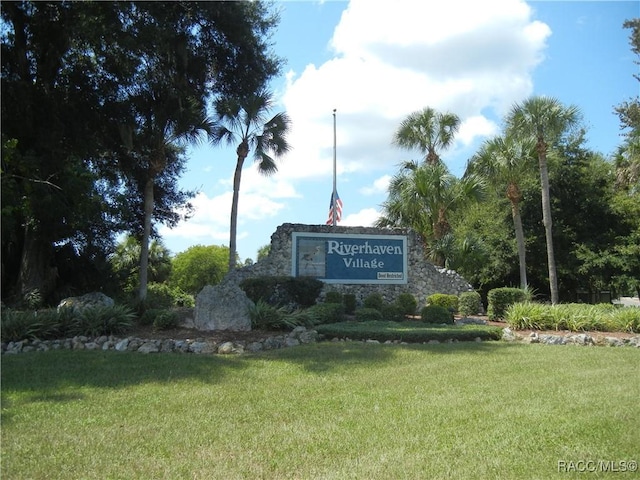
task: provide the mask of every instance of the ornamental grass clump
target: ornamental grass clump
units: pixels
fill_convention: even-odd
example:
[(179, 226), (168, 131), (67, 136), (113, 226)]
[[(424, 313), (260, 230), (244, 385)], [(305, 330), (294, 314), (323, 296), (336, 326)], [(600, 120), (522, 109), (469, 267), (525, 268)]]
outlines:
[(605, 304), (590, 305), (586, 304), (567, 304), (549, 305), (532, 302), (521, 302), (510, 305), (505, 312), (505, 319), (511, 328), (518, 329), (584, 331), (640, 332), (640, 309), (634, 308), (617, 308), (613, 305)]

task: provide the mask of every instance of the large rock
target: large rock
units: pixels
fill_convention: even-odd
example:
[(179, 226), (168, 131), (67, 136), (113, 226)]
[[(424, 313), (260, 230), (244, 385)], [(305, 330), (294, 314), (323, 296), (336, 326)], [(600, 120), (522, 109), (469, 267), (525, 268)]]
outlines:
[(248, 314), (248, 309), (254, 305), (241, 288), (233, 282), (224, 282), (216, 286), (206, 285), (196, 297), (195, 318), (195, 328), (202, 330), (222, 330), (245, 331), (251, 330), (251, 321)]
[(69, 297), (62, 300), (57, 307), (58, 312), (59, 310), (67, 308), (73, 308), (74, 313), (78, 313), (88, 308), (99, 307), (110, 307), (114, 306), (114, 300), (101, 292), (93, 292), (77, 297)]

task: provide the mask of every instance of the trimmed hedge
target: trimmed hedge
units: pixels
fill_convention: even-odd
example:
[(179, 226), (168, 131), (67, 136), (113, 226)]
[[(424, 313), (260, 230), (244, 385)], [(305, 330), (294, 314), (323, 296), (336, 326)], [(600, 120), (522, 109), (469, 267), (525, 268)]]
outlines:
[(415, 315), (417, 308), (418, 304), (416, 298), (412, 294), (408, 293), (401, 293), (394, 302), (401, 310), (404, 315)]
[(345, 309), (345, 313), (351, 315), (355, 313), (357, 303), (356, 300), (356, 295), (354, 294), (345, 294), (344, 293), (343, 298)]
[(470, 291), (461, 293), (458, 298), (458, 311), (462, 316), (476, 315), (481, 312), (481, 297), (479, 293), (474, 291)]
[(382, 320), (383, 318), (382, 312), (378, 309), (374, 308), (365, 307), (356, 309), (355, 314), (356, 320), (359, 322)]
[(309, 277), (271, 276), (264, 276), (245, 279), (240, 283), (240, 287), (255, 304), (261, 300), (275, 307), (290, 306), (310, 307), (315, 304), (318, 297), (324, 285), (322, 281)]
[(457, 295), (436, 293), (428, 296), (426, 300), (428, 305), (442, 307), (449, 310), (453, 313), (458, 310), (458, 299)]
[(496, 288), (489, 291), (487, 296), (488, 302), (487, 317), (488, 315), (489, 320), (496, 320), (505, 318), (506, 311), (509, 306), (515, 303), (522, 302), (529, 300), (529, 294), (523, 289), (508, 287), (504, 287), (500, 288)]
[(354, 340), (377, 340), (381, 342), (392, 341), (401, 341), (411, 343), (422, 343), (434, 340), (442, 342), (455, 340), (460, 341), (473, 341), (479, 338), (483, 340), (500, 340), (502, 335), (502, 329), (499, 327), (476, 325), (450, 326), (444, 327), (433, 326), (409, 320), (402, 322), (379, 321), (357, 322), (345, 322), (322, 325), (316, 328), (319, 333), (328, 337), (347, 338)]
[(381, 311), (383, 306), (385, 303), (383, 298), (381, 294), (376, 292), (369, 295), (364, 299), (363, 303), (363, 307), (368, 308), (372, 308)]
[(454, 319), (453, 315), (450, 310), (440, 306), (434, 305), (428, 305), (423, 307), (421, 311), (421, 317), (422, 321), (426, 323), (437, 324), (454, 324)]

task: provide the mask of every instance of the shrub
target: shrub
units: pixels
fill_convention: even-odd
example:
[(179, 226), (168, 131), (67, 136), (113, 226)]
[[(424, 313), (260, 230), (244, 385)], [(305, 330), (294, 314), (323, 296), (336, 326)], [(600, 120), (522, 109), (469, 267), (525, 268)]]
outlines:
[(448, 309), (441, 306), (435, 305), (429, 305), (422, 308), (421, 313), (421, 318), (425, 323), (440, 324), (453, 324), (454, 322), (453, 315)]
[(505, 318), (506, 309), (511, 305), (518, 302), (523, 302), (529, 300), (529, 294), (524, 290), (516, 288), (504, 287), (490, 290), (487, 297), (488, 303), (487, 315), (490, 320), (496, 320)]
[(458, 310), (461, 315), (465, 316), (474, 315), (478, 314), (481, 310), (481, 297), (479, 293), (474, 291), (470, 291), (461, 293), (458, 298)]
[(330, 291), (326, 293), (325, 300), (326, 303), (337, 303), (341, 304), (343, 302), (343, 298), (341, 293), (336, 291)]
[(154, 322), (157, 316), (161, 314), (161, 313), (166, 310), (162, 309), (151, 308), (144, 311), (144, 313), (138, 317), (138, 322), (137, 320), (138, 325), (145, 326), (153, 325)]
[(170, 286), (165, 283), (149, 283), (147, 289), (147, 296), (145, 300), (145, 308), (159, 309), (160, 308), (169, 308), (174, 305), (174, 294)]
[(355, 313), (356, 307), (356, 298), (355, 294), (344, 294), (343, 296), (343, 300), (346, 314), (352, 315)]
[(320, 303), (295, 313), (289, 315), (290, 319), (294, 323), (300, 325), (312, 326), (330, 323), (342, 322), (344, 319), (344, 307), (342, 304), (334, 303)]
[(374, 339), (381, 342), (392, 341), (401, 341), (415, 343), (422, 343), (434, 340), (441, 342), (454, 340), (461, 341), (473, 341), (478, 338), (485, 340), (500, 340), (502, 333), (502, 328), (493, 326), (476, 325), (450, 326), (440, 326), (428, 325), (413, 321), (398, 322), (372, 321), (362, 323), (346, 322), (334, 324), (322, 325), (316, 329), (319, 333), (328, 337), (348, 338), (352, 340), (363, 340)]
[(287, 306), (295, 308), (300, 307), (308, 307), (314, 305), (324, 285), (320, 280), (310, 277), (263, 276), (245, 279), (240, 283), (240, 287), (255, 304), (261, 300), (272, 306), (279, 307)]
[(155, 330), (167, 330), (179, 327), (179, 322), (178, 315), (172, 311), (164, 310), (159, 313), (153, 320), (153, 326)]
[(276, 307), (267, 303), (260, 299), (257, 303), (249, 307), (248, 312), (253, 329), (274, 330), (279, 330), (296, 327), (299, 324), (296, 320), (294, 316), (286, 315), (285, 307)]
[(445, 308), (453, 313), (458, 310), (458, 298), (456, 295), (436, 293), (428, 296), (426, 300), (428, 305), (435, 306), (439, 306)]
[(128, 308), (120, 305), (115, 305), (110, 307), (100, 306), (85, 309), (80, 313), (74, 316), (74, 321), (70, 333), (76, 335), (96, 336), (118, 334), (124, 333), (132, 327), (135, 316), (133, 312)]
[(384, 300), (381, 294), (376, 292), (369, 295), (364, 299), (363, 304), (363, 308), (375, 309), (381, 311), (384, 304)]
[(381, 311), (379, 309), (367, 307), (356, 309), (355, 314), (356, 320), (360, 322), (369, 321), (378, 321), (383, 319)]
[(559, 330), (582, 331), (621, 331), (636, 332), (640, 330), (640, 309), (634, 308), (619, 309), (609, 304), (588, 305), (584, 304), (570, 304), (548, 305), (531, 302), (519, 302), (509, 306), (505, 313), (505, 318), (511, 328), (518, 329)]
[(401, 307), (395, 304), (389, 304), (387, 305), (383, 305), (381, 312), (383, 319), (388, 321), (392, 321), (399, 322), (405, 320), (405, 314)]
[(395, 301), (395, 305), (402, 311), (403, 315), (415, 315), (417, 308), (417, 300), (412, 294), (408, 293), (401, 293)]
[(33, 311), (16, 311), (8, 309), (3, 309), (1, 317), (1, 334), (3, 342), (17, 341), (37, 337), (38, 327), (38, 323), (37, 312)]

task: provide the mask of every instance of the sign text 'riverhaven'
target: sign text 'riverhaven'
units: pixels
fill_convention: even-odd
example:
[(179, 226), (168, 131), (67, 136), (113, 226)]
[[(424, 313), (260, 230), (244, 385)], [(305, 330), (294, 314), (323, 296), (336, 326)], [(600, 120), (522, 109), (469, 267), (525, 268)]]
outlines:
[(400, 235), (372, 235), (308, 233), (292, 232), (292, 276), (313, 276), (328, 283), (393, 284), (407, 284), (407, 237)]

